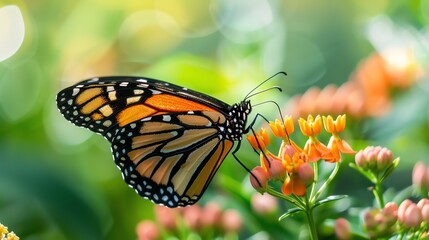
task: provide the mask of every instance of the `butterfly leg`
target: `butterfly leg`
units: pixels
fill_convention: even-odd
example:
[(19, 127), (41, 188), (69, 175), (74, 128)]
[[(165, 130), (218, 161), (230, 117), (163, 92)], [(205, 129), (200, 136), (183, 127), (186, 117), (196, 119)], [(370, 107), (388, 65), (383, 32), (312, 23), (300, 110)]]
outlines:
[(261, 184), (254, 174), (250, 171), (250, 169), (243, 164), (236, 155), (236, 154), (240, 148), (241, 144), (240, 140), (235, 148), (232, 153), (232, 155), (236, 160), (246, 171), (252, 175), (254, 179), (258, 182), (258, 185), (262, 185)]

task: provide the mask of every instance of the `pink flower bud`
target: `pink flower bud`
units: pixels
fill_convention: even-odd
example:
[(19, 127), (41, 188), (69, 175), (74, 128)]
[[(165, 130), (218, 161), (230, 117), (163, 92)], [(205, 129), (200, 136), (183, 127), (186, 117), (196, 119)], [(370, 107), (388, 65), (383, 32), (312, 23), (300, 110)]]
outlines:
[(399, 205), (398, 212), (398, 220), (403, 223), (404, 222), (406, 217), (405, 216), (405, 212), (408, 207), (413, 204), (411, 200), (407, 199), (405, 200)]
[(349, 222), (344, 218), (340, 218), (336, 220), (334, 226), (334, 231), (337, 238), (337, 239), (341, 240), (345, 240), (350, 239), (351, 235), (351, 228)]
[(409, 228), (419, 227), (422, 221), (422, 217), (420, 209), (418, 208), (416, 204), (411, 204), (406, 210), (404, 214), (404, 225)]
[(382, 213), (385, 215), (391, 216), (391, 217), (396, 219), (397, 217), (398, 211), (398, 207), (396, 203), (392, 202), (388, 202), (382, 210)]
[(277, 199), (274, 197), (268, 194), (263, 194), (255, 193), (252, 197), (251, 201), (251, 205), (254, 211), (260, 214), (265, 214), (273, 212), (277, 210), (278, 206)]
[(281, 158), (286, 158), (283, 156), (288, 156), (292, 159), (296, 152), (296, 150), (292, 145), (286, 144), (285, 144), (282, 149), (281, 152)]
[(359, 151), (355, 156), (355, 164), (364, 170), (370, 170), (377, 171), (379, 172), (384, 170), (392, 163), (392, 159), (393, 157), (392, 153), (389, 149), (378, 146), (374, 147), (372, 146), (368, 146), (363, 150)]
[(421, 209), (426, 205), (428, 205), (429, 203), (429, 199), (425, 198), (422, 198), (417, 204), (417, 206)]
[(265, 192), (268, 185), (268, 182), (270, 177), (268, 173), (260, 166), (256, 166), (251, 172), (250, 176), (250, 181), (253, 188), (262, 193)]
[(425, 205), (420, 209), (421, 211), (422, 217), (422, 221), (426, 221), (425, 222), (429, 220), (429, 205), (427, 204)]
[(385, 169), (392, 163), (393, 157), (392, 153), (389, 149), (385, 148), (381, 148), (377, 155), (377, 170), (381, 171)]
[(201, 225), (204, 227), (210, 227), (212, 228), (221, 224), (222, 211), (220, 207), (217, 203), (213, 202), (211, 202), (204, 206), (202, 210), (201, 219)]
[(224, 211), (222, 218), (223, 226), (223, 228), (227, 231), (231, 231), (236, 232), (240, 230), (242, 226), (242, 219), (238, 211), (231, 209)]
[(417, 207), (420, 209), (422, 216), (422, 220), (424, 221), (428, 221), (429, 219), (429, 199), (425, 198), (423, 198), (417, 203)]
[(177, 229), (178, 223), (177, 224), (177, 219), (181, 210), (177, 208), (168, 208), (164, 206), (159, 205), (155, 205), (154, 208), (156, 218), (159, 224), (164, 228), (168, 230), (173, 230)]
[(420, 226), (420, 225), (423, 220), (421, 209), (414, 203), (410, 201), (412, 200), (406, 199), (400, 205), (398, 209), (398, 218), (399, 222), (403, 224), (404, 226), (408, 228), (412, 228)]
[(298, 171), (299, 176), (304, 182), (308, 184), (314, 181), (314, 171), (310, 165), (311, 164), (305, 163), (304, 163), (299, 166)]
[(363, 169), (367, 169), (367, 163), (366, 159), (362, 150), (358, 152), (355, 156), (355, 161), (356, 165)]
[(271, 163), (271, 164), (269, 168), (269, 174), (271, 178), (278, 180), (282, 180), (286, 176), (287, 170), (280, 160), (274, 160), (269, 162)]
[(201, 225), (202, 209), (197, 205), (193, 205), (183, 209), (183, 217), (184, 221), (188, 227), (194, 230), (196, 230), (200, 229)]
[(421, 190), (427, 191), (428, 189), (429, 191), (429, 170), (425, 164), (423, 162), (419, 161), (414, 166), (412, 176), (412, 182), (415, 187)]
[(381, 238), (389, 236), (395, 231), (395, 225), (397, 220), (396, 216), (396, 212), (397, 206), (393, 203), (388, 203), (385, 208), (380, 211), (379, 209), (373, 209), (365, 213), (364, 218), (364, 225), (369, 237), (373, 239)]
[(138, 240), (154, 240), (159, 239), (160, 235), (158, 228), (154, 222), (148, 220), (144, 220), (139, 223), (136, 228), (137, 236)]

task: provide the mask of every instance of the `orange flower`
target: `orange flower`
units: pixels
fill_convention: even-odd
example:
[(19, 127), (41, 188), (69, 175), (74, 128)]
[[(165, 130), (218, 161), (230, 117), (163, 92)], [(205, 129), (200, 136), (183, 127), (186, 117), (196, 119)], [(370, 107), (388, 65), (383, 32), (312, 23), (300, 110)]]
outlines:
[(325, 145), (318, 141), (315, 137), (311, 137), (306, 143), (305, 147), (304, 148), (304, 152), (307, 154), (309, 163), (310, 162), (314, 162), (319, 160), (322, 158), (331, 158), (331, 150), (325, 146)]
[(257, 133), (254, 134), (256, 135), (247, 135), (246, 137), (249, 142), (254, 149), (257, 150), (265, 151), (266, 149), (266, 147), (269, 143), (269, 138), (268, 134), (264, 128), (261, 128), (259, 134)]
[(344, 113), (343, 115), (339, 115), (336, 119), (337, 120), (333, 120), (332, 116), (328, 115), (327, 117), (323, 116), (323, 121), (325, 129), (328, 133), (335, 134), (336, 134), (343, 131), (345, 129), (346, 121), (346, 116)]
[(302, 153), (295, 152), (293, 156), (291, 157), (288, 155), (284, 155), (283, 162), (284, 165), (286, 169), (289, 174), (296, 173), (298, 173), (300, 165), (306, 162), (306, 155)]
[(332, 134), (332, 137), (331, 137), (327, 147), (331, 150), (331, 154), (324, 156), (325, 161), (330, 162), (337, 162), (341, 160), (341, 153), (346, 153), (351, 154), (356, 153), (347, 142), (339, 137), (338, 133), (345, 129), (346, 119), (346, 115), (344, 114), (338, 116), (334, 122), (332, 116), (328, 115), (327, 117), (323, 116), (323, 121), (325, 129), (327, 132)]
[(285, 181), (282, 187), (282, 191), (285, 195), (289, 195), (294, 194), (298, 196), (304, 196), (306, 192), (306, 185), (304, 181), (300, 178), (298, 174), (291, 174)]
[(269, 124), (270, 128), (274, 134), (275, 136), (283, 138), (285, 141), (289, 141), (289, 138), (290, 134), (294, 132), (294, 127), (293, 120), (291, 116), (285, 116), (283, 124), (280, 120), (276, 119), (275, 122), (270, 121)]
[(319, 114), (318, 116), (317, 114), (315, 120), (311, 114), (309, 116), (308, 114), (307, 120), (300, 118), (298, 121), (301, 131), (304, 135), (309, 137), (318, 135), (321, 132), (322, 128), (322, 119)]
[(321, 132), (322, 128), (322, 119), (319, 114), (314, 120), (312, 115), (308, 115), (307, 120), (301, 118), (298, 120), (299, 124), (301, 130), (304, 135), (309, 137), (309, 139), (306, 143), (303, 151), (307, 154), (309, 162), (313, 162), (318, 160), (330, 153), (330, 149), (327, 148), (324, 144), (320, 143), (316, 136)]

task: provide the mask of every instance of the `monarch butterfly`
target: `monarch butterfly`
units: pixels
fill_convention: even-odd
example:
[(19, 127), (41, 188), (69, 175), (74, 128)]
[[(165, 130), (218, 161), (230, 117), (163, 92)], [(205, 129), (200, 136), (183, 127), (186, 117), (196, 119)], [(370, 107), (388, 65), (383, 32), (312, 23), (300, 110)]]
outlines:
[(170, 207), (192, 205), (200, 199), (224, 159), (233, 147), (235, 141), (239, 141), (232, 155), (238, 150), (243, 135), (249, 131), (250, 126), (246, 128), (247, 118), (252, 109), (249, 98), (254, 89), (240, 103), (229, 105), (205, 94), (162, 81), (143, 77), (121, 77), (103, 77), (86, 80), (59, 92), (56, 100), (59, 111), (68, 121), (102, 135), (111, 143), (111, 148), (115, 163), (120, 170), (126, 183), (140, 195), (156, 203)]

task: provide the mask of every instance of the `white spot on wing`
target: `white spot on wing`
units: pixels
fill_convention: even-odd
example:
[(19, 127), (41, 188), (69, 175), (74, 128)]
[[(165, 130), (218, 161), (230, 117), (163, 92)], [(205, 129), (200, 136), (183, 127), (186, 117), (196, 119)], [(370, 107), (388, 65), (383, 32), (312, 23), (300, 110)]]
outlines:
[(80, 88), (77, 88), (77, 87), (73, 89), (72, 97), (73, 96), (74, 96), (78, 94), (80, 90)]

